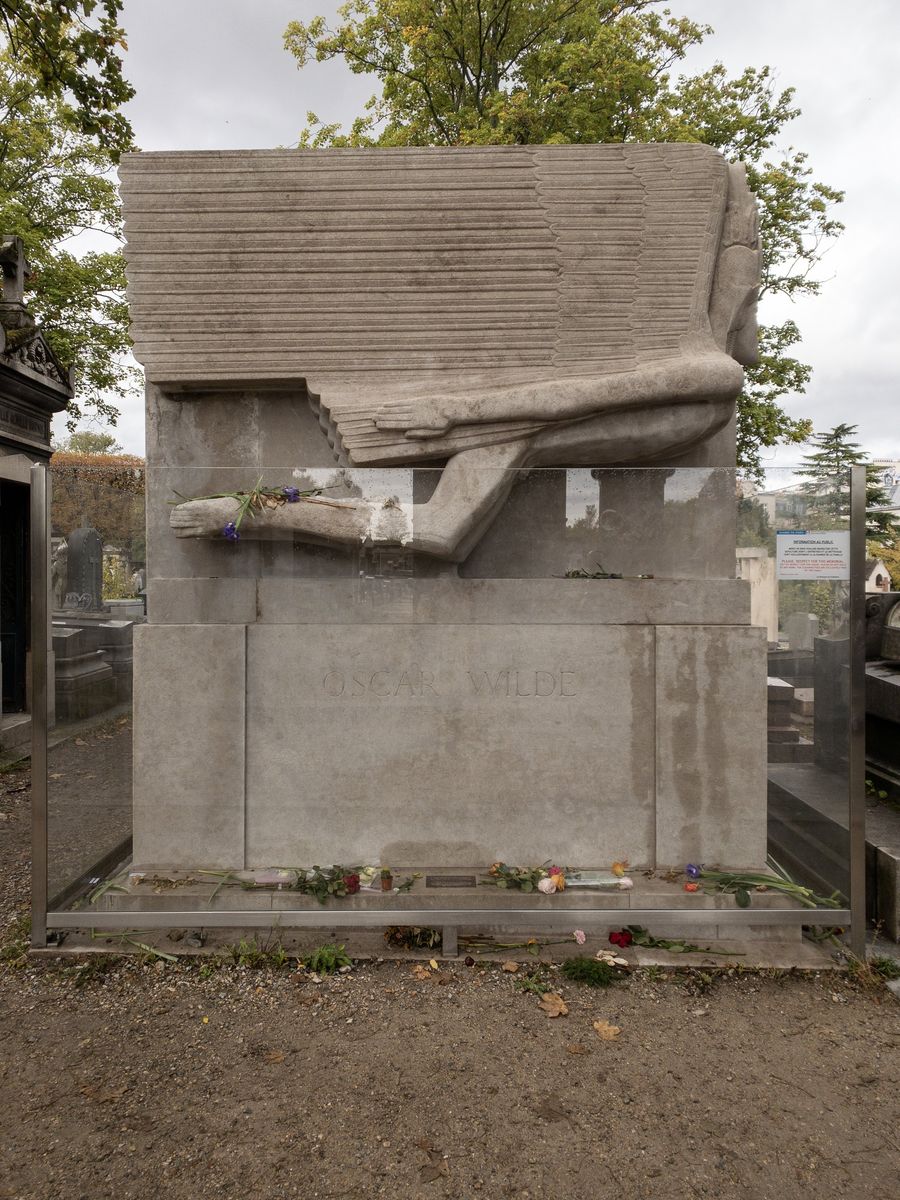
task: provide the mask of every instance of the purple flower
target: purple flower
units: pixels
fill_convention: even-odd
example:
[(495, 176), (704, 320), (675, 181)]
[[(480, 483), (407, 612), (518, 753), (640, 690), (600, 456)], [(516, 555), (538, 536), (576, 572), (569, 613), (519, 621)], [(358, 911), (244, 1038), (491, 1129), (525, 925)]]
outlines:
[(300, 490), (295, 487), (284, 486), (282, 490), (287, 502), (291, 503), (299, 501), (300, 497)]
[(688, 863), (685, 868), (685, 874), (692, 880), (698, 880), (701, 876), (703, 867), (702, 864), (698, 865)]
[(223, 527), (223, 534), (225, 538), (233, 542), (239, 540), (240, 536), (239, 532), (234, 521), (230, 521)]

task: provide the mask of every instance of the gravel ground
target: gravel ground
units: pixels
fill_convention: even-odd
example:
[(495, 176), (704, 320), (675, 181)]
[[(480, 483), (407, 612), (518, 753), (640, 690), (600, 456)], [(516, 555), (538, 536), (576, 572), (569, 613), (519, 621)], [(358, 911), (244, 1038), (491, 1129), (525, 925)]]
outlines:
[[(878, 984), (845, 975), (644, 970), (608, 990), (569, 984), (551, 969), (547, 984), (564, 995), (569, 1013), (549, 1019), (514, 974), (495, 966), (377, 962), (319, 981), (292, 965), (257, 969), (199, 959), (174, 964), (99, 956), (37, 961), (21, 953), (16, 930), (26, 911), (28, 880), (27, 774), (0, 775), (0, 908), (4, 960), (0, 968), (0, 1196), (44, 1200), (237, 1197), (264, 1200), (288, 1197), (556, 1197), (672, 1200), (700, 1196), (746, 1200), (894, 1196), (900, 1169), (900, 1005)], [(604, 1040), (593, 1022), (610, 1022), (620, 1033)]]

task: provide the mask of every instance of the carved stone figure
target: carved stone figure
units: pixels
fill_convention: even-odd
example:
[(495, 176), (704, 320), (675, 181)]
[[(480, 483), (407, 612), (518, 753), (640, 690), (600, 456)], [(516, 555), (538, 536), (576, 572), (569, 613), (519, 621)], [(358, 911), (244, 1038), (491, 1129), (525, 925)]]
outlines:
[(53, 553), (51, 564), (51, 584), (55, 611), (63, 610), (67, 590), (68, 568), (68, 545), (64, 539), (57, 546)]
[[(209, 213), (211, 178), (223, 191), (222, 205), (275, 206), (299, 233), (276, 258), (266, 258), (269, 307), (289, 316), (260, 332), (259, 346), (235, 351), (219, 304), (219, 333), (206, 321), (198, 335), (198, 361), (186, 375), (171, 326), (153, 309), (153, 258), (138, 224), (144, 200), (141, 157), (128, 160), (124, 172), (136, 352), (162, 390), (176, 393), (204, 381), (301, 379), (338, 463), (360, 466), (445, 464), (441, 480), (429, 502), (415, 505), (408, 546), (442, 559), (463, 560), (502, 506), (520, 467), (662, 464), (724, 428), (732, 418), (745, 366), (755, 361), (759, 252), (756, 208), (743, 171), (704, 145), (667, 145), (480, 148), (476, 150), (336, 151), (254, 158), (255, 173), (232, 179), (219, 161), (184, 179), (188, 197), (169, 200), (176, 210)], [(371, 501), (308, 500), (263, 511), (241, 526), (242, 536), (358, 545), (378, 525)], [(190, 311), (192, 291), (202, 301), (232, 266), (243, 271), (240, 247), (225, 248), (196, 236), (178, 310)], [(172, 510), (171, 525), (179, 537), (219, 537), (238, 506), (228, 498), (182, 503)]]

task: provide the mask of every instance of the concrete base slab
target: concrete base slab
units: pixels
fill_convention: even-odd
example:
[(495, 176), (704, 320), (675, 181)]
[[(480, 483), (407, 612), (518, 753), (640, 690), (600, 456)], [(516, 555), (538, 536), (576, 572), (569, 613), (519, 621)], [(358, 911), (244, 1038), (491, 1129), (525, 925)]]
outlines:
[(10, 751), (25, 747), (30, 748), (31, 728), (31, 715), (27, 713), (11, 713), (3, 715), (0, 725), (0, 751)]
[[(113, 934), (106, 938), (79, 930), (70, 931), (62, 945), (30, 952), (34, 957), (53, 958), (99, 954), (144, 954), (134, 940), (180, 958), (221, 956), (244, 940), (266, 950), (282, 947), (290, 957), (301, 957), (327, 942), (343, 945), (349, 957), (358, 961), (378, 960), (420, 962), (434, 959), (445, 962), (471, 957), (478, 963), (518, 962), (523, 975), (539, 964), (558, 963), (577, 954), (593, 958), (599, 949), (613, 949), (605, 938), (589, 937), (582, 947), (569, 938), (556, 940), (550, 945), (541, 945), (537, 953), (521, 945), (527, 939), (520, 930), (506, 941), (498, 936), (493, 947), (486, 945), (483, 933), (475, 944), (460, 932), (457, 955), (446, 954), (442, 946), (404, 949), (387, 945), (381, 932), (363, 929), (282, 930), (250, 930), (237, 928), (205, 931), (202, 946), (196, 937), (177, 929), (164, 932), (146, 931), (131, 935), (131, 942)], [(699, 969), (709, 971), (846, 971), (846, 963), (828, 953), (819, 945), (803, 939), (761, 942), (753, 939), (732, 938), (720, 941), (702, 942), (704, 953), (676, 954), (660, 950), (630, 949), (620, 953), (632, 970), (661, 969), (672, 971)]]

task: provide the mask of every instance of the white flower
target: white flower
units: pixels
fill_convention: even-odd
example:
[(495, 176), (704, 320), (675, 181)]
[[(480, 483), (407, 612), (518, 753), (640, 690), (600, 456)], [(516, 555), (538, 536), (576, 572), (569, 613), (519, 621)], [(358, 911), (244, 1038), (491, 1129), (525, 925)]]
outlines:
[(545, 877), (538, 882), (538, 890), (542, 893), (548, 895), (555, 893), (557, 889), (555, 884), (551, 878)]
[(628, 877), (619, 878), (618, 885), (619, 889), (626, 890), (632, 889), (634, 885), (633, 880)]

